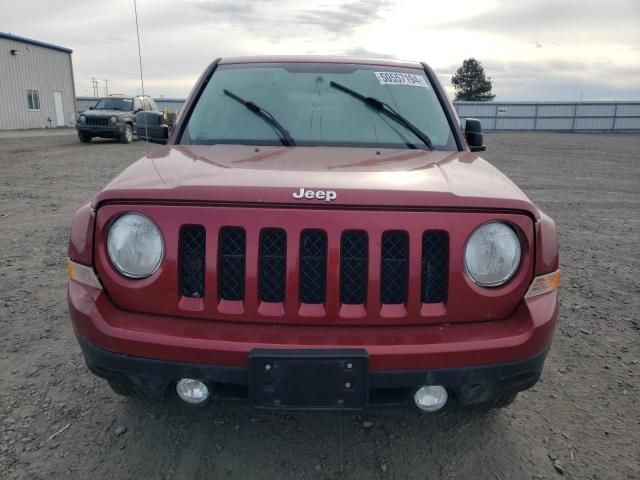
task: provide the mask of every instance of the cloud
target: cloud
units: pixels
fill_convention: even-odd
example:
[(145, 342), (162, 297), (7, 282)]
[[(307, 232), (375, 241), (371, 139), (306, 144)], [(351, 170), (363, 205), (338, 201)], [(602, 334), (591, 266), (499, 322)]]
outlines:
[(396, 59), (397, 57), (392, 54), (372, 51), (362, 47), (354, 47), (356, 48), (351, 48), (344, 51), (344, 55), (348, 56), (357, 57), (369, 58), (386, 59)]
[[(612, 98), (639, 99), (640, 57), (640, 0), (457, 0), (456, 4), (424, 0), (139, 0), (138, 4), (145, 82), (150, 94), (184, 98), (203, 69), (216, 57), (263, 54), (334, 54), (365, 57), (425, 59), (429, 61), (445, 85), (464, 59), (473, 56), (482, 61), (500, 99), (576, 99), (582, 89), (586, 98)], [(82, 95), (91, 92), (89, 78), (109, 79), (111, 91), (134, 92), (140, 84), (132, 0), (112, 0), (108, 2), (53, 2), (49, 0), (22, 0), (3, 4), (2, 29), (20, 35), (72, 48), (77, 92)]]
[(391, 5), (390, 0), (357, 0), (334, 7), (326, 7), (309, 9), (301, 12), (295, 17), (295, 22), (302, 25), (315, 26), (336, 34), (346, 34), (351, 33), (359, 27), (366, 25), (379, 18), (381, 11)]
[(218, 1), (192, 0), (189, 4), (202, 12), (208, 14), (210, 19), (232, 23), (243, 24), (256, 20), (258, 12), (260, 9), (260, 2), (249, 0), (230, 0)]
[[(578, 33), (585, 36), (597, 37), (599, 32), (606, 32), (607, 41), (615, 38), (629, 41), (640, 42), (640, 30), (639, 26), (640, 12), (640, 3), (636, 0), (570, 0), (501, 0), (495, 7), (465, 19), (440, 24), (437, 28), (452, 28), (464, 30), (482, 31), (494, 34), (519, 36), (523, 34), (542, 35), (553, 37), (570, 37)], [(601, 41), (605, 38), (595, 38)]]
[(309, 34), (309, 27), (315, 27), (339, 35), (349, 35), (358, 28), (379, 19), (383, 9), (392, 5), (392, 0), (352, 0), (345, 3), (341, 2), (325, 3), (311, 7), (289, 0), (271, 0), (267, 1), (249, 0), (191, 0), (186, 4), (197, 12), (195, 21), (209, 22), (214, 25), (227, 24), (234, 25), (254, 34), (262, 35), (268, 38), (279, 38), (283, 36), (304, 36)]

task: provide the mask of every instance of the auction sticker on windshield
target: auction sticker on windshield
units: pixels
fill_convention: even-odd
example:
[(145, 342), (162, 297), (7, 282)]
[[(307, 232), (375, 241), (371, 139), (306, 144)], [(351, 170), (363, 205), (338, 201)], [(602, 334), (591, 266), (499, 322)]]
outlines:
[(423, 87), (428, 89), (428, 85), (424, 77), (415, 74), (396, 72), (375, 72), (376, 77), (381, 85), (402, 85)]

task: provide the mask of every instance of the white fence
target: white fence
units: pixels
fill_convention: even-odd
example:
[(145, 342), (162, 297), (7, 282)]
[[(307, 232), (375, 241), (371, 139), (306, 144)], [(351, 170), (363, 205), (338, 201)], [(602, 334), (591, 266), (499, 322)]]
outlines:
[(461, 119), (471, 117), (481, 120), (484, 130), (516, 130), (531, 131), (535, 130), (554, 131), (640, 131), (640, 101), (638, 102), (454, 102), (455, 107)]

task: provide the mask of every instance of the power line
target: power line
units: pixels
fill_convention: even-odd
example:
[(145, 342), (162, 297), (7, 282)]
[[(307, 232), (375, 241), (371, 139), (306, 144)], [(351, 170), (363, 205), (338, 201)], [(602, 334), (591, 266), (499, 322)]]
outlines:
[[(142, 63), (141, 48), (140, 40), (139, 25), (137, 9), (137, 4), (136, 0), (133, 0), (134, 6), (135, 19), (138, 50), (139, 62), (140, 75), (142, 92), (142, 107), (144, 113), (145, 107), (145, 93), (144, 84)], [(148, 129), (148, 123), (145, 115), (145, 134), (148, 145), (149, 140)]]

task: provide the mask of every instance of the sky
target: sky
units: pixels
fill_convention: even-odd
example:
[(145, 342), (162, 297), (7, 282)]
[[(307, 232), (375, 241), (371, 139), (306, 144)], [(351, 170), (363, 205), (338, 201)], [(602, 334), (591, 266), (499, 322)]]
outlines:
[[(226, 56), (266, 54), (322, 54), (363, 56), (425, 61), (431, 65), (452, 96), (451, 76), (466, 58), (473, 57), (481, 61), (492, 81), (496, 100), (640, 100), (640, 0), (319, 0), (137, 0), (145, 87), (147, 95), (185, 98), (200, 74), (213, 59)], [(98, 79), (101, 95), (107, 78), (110, 93), (136, 93), (141, 91), (133, 0), (86, 1), (36, 0), (2, 1), (0, 31), (61, 45), (72, 49), (77, 95), (92, 95), (91, 77)]]

